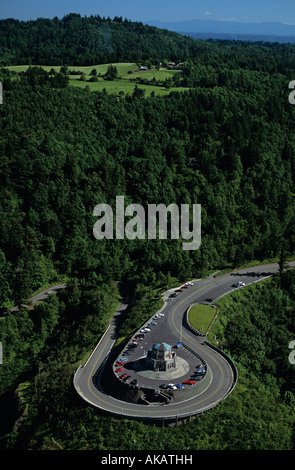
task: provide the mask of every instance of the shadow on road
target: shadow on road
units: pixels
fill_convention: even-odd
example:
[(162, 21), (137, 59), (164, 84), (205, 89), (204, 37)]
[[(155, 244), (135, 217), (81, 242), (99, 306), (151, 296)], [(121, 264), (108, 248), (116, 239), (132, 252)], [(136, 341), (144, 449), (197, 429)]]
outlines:
[(257, 278), (269, 276), (275, 274), (272, 272), (254, 272), (240, 273), (236, 272), (238, 273), (232, 273), (229, 275), (236, 277), (246, 277), (244, 276), (250, 277)]

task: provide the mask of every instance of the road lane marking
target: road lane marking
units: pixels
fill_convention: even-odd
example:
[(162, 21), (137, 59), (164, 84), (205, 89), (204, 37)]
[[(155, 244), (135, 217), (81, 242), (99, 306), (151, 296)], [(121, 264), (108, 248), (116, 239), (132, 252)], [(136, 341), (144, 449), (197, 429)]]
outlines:
[[(142, 405), (133, 404), (133, 408), (129, 408), (122, 406), (117, 406), (104, 400), (99, 396), (96, 395), (90, 387), (90, 380), (92, 376), (94, 370), (100, 358), (106, 347), (110, 343), (107, 343), (100, 354), (95, 363), (92, 369), (91, 373), (89, 377), (88, 384), (89, 389), (96, 399), (98, 398), (104, 403), (110, 407), (120, 409), (123, 414), (123, 410), (133, 412), (134, 414), (129, 416), (135, 417), (139, 417), (148, 416), (160, 419), (165, 417), (164, 414), (169, 413), (170, 417), (175, 417), (178, 412), (185, 409), (194, 407), (199, 404), (203, 402), (204, 404), (204, 398), (200, 401), (194, 401), (194, 403), (190, 403), (186, 406), (180, 407), (173, 411), (167, 407), (166, 410), (162, 409), (160, 415), (158, 410), (153, 412), (149, 409), (144, 413), (145, 410), (142, 409)], [(173, 311), (173, 315), (177, 309), (182, 303), (200, 292), (205, 289), (210, 287), (215, 284), (222, 281), (230, 275), (223, 275), (220, 280), (216, 280), (212, 283), (194, 292), (185, 298), (181, 303), (177, 305)], [(216, 362), (209, 353), (199, 346), (198, 348), (206, 355), (210, 357)], [(204, 405), (203, 408), (212, 407), (213, 403), (209, 403), (208, 405)], [(196, 345), (189, 338), (185, 337), (190, 343)], [(173, 319), (174, 328), (180, 333), (175, 324)], [(134, 413), (141, 411), (141, 415), (138, 416)], [(215, 392), (206, 399), (207, 400), (212, 397), (216, 392)], [(194, 411), (188, 412), (189, 415), (197, 411), (193, 410)], [(245, 271), (244, 275), (247, 276), (249, 272)], [(196, 400), (193, 398), (188, 401)], [(116, 400), (116, 399), (112, 397), (112, 400)], [(123, 404), (127, 402), (119, 402)], [(226, 292), (230, 294), (230, 291)], [(217, 403), (221, 400), (219, 400), (215, 403)], [(199, 412), (203, 412), (200, 409)], [(217, 363), (219, 367), (221, 366)]]
[[(94, 364), (88, 378), (88, 387), (93, 396), (110, 407), (122, 410), (122, 413), (124, 410), (128, 411), (137, 412), (136, 408), (130, 408), (122, 406), (118, 406), (103, 399), (95, 393), (91, 387), (90, 381), (93, 375), (94, 370), (97, 366), (99, 360), (106, 348), (108, 344), (113, 341), (108, 340), (108, 341), (102, 350)], [(224, 381), (224, 375), (222, 369), (218, 363), (208, 352), (204, 351), (204, 353), (210, 357), (218, 366), (221, 372), (222, 379), (220, 384), (218, 388), (210, 395), (204, 399), (187, 405), (182, 407), (178, 407), (177, 410), (182, 410), (193, 407), (201, 403), (209, 400), (218, 392), (222, 385)], [(192, 293), (188, 296), (183, 299), (175, 308), (172, 313), (173, 317), (176, 310), (187, 300), (200, 292), (205, 289), (223, 280), (223, 278), (208, 285)], [(153, 413), (150, 409), (146, 410), (140, 408), (145, 405), (140, 405), (134, 404), (135, 407), (139, 407), (138, 410), (145, 415), (152, 415)], [(160, 410), (162, 415), (164, 412), (171, 413), (171, 410), (167, 409)], [(180, 333), (175, 324), (172, 317), (172, 321), (176, 330)], [(196, 345), (190, 339), (185, 337), (191, 344)], [(195, 400), (196, 398), (193, 397), (185, 401)], [(126, 402), (120, 401), (120, 403), (125, 404)], [(202, 351), (203, 353), (203, 348), (198, 347)], [(158, 413), (160, 411), (155, 411), (154, 413)], [(116, 399), (113, 396), (112, 399)]]

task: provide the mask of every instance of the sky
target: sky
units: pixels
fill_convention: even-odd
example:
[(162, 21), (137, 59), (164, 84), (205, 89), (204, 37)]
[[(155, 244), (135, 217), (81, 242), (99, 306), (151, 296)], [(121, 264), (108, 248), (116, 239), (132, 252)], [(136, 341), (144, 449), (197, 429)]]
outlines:
[(295, 0), (289, 0), (49, 0), (0, 0), (0, 18), (14, 18), (27, 21), (41, 17), (52, 18), (56, 16), (60, 18), (69, 13), (79, 13), (83, 16), (97, 15), (114, 18), (116, 16), (121, 16), (130, 20), (144, 22), (156, 20), (165, 21), (179, 21), (195, 19), (206, 19), (237, 22), (256, 22), (275, 21), (290, 24), (295, 24)]

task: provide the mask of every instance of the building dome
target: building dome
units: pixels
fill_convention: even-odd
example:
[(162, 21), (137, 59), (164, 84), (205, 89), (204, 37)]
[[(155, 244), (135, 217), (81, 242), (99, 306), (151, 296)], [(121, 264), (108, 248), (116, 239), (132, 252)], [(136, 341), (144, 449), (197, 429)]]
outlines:
[(166, 370), (171, 368), (175, 368), (176, 364), (176, 353), (172, 349), (170, 345), (164, 342), (154, 343), (152, 350), (148, 352), (147, 361), (148, 365), (154, 370)]
[(169, 351), (171, 350), (171, 346), (168, 344), (164, 342), (160, 342), (162, 343), (157, 343), (153, 345), (153, 349), (158, 351), (159, 350)]

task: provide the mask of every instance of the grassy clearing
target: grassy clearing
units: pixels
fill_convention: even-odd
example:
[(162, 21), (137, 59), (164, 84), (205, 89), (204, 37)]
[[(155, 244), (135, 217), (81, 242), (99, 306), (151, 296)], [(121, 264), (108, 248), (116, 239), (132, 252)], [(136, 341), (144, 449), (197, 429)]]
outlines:
[[(84, 88), (87, 86), (90, 91), (101, 91), (106, 90), (107, 94), (122, 95), (132, 94), (136, 85), (141, 89), (145, 90), (145, 96), (150, 96), (152, 93), (156, 95), (167, 95), (172, 91), (182, 92), (188, 90), (186, 87), (175, 87), (165, 88), (165, 86), (142, 84), (136, 83), (135, 79), (143, 79), (150, 80), (155, 79), (158, 83), (163, 82), (167, 79), (172, 78), (174, 74), (179, 73), (178, 71), (169, 70), (165, 68), (138, 71), (138, 66), (134, 63), (114, 63), (113, 66), (116, 66), (118, 74), (118, 79), (110, 81), (104, 80), (103, 76), (107, 71), (110, 64), (103, 64), (91, 66), (68, 66), (69, 72), (74, 71), (80, 74), (69, 74), (69, 85)], [(20, 65), (16, 66), (9, 66), (8, 69), (18, 73), (26, 70), (30, 65)], [(42, 66), (42, 68), (48, 72), (53, 69), (58, 72), (61, 66)], [(91, 77), (91, 72), (95, 69), (97, 73), (97, 81), (93, 82), (89, 81)], [(85, 74), (85, 80), (80, 80), (81, 74)]]
[[(98, 81), (96, 82), (79, 81), (76, 77), (71, 80), (70, 78), (70, 85), (75, 86), (82, 88), (89, 87), (90, 91), (102, 91), (105, 89), (107, 93), (112, 94), (118, 95), (123, 93), (125, 95), (133, 93), (136, 83), (121, 80), (107, 81), (98, 79)], [(163, 87), (157, 86), (137, 84), (138, 88), (145, 90), (145, 96), (150, 96), (153, 91), (155, 95), (168, 95), (172, 91), (176, 91), (180, 92), (188, 89), (181, 87), (167, 89)]]
[(202, 333), (206, 333), (215, 316), (217, 312), (216, 308), (209, 305), (198, 304), (191, 307), (189, 314), (189, 321), (194, 328)]

